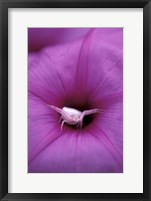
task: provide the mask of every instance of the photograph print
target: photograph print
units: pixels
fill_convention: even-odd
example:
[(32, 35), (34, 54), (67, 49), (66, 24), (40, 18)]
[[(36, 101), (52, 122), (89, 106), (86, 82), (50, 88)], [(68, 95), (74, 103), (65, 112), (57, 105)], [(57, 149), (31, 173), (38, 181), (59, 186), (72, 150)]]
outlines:
[(119, 27), (110, 28), (31, 28), (28, 28), (28, 173), (123, 173), (123, 28)]

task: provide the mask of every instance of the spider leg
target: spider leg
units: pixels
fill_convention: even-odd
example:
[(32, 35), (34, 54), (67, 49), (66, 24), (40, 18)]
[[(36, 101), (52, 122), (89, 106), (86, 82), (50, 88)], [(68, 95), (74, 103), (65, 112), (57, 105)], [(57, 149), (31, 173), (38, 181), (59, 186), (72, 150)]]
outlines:
[(82, 112), (80, 119), (81, 123), (83, 120), (84, 116), (93, 114), (98, 113), (102, 112), (101, 111), (100, 109), (89, 109), (91, 110), (86, 110)]
[(79, 123), (75, 125), (77, 126), (76, 127), (77, 129), (81, 128), (81, 124)]
[(62, 130), (64, 123), (69, 123), (65, 120), (63, 120), (61, 124), (61, 130)]
[(49, 105), (50, 108), (55, 111), (61, 114), (62, 111), (63, 110), (55, 106), (51, 105)]
[(83, 118), (79, 124), (79, 128), (81, 129), (83, 125)]
[(65, 122), (64, 119), (61, 124), (61, 131)]
[(59, 123), (61, 123), (62, 119), (62, 115), (59, 120)]

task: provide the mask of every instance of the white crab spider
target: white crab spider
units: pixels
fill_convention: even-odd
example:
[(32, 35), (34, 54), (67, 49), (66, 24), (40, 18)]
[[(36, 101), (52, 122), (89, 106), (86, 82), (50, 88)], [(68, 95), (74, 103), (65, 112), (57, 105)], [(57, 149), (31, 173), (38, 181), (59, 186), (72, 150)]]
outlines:
[(63, 107), (62, 109), (52, 105), (49, 105), (51, 109), (61, 114), (61, 119), (62, 121), (61, 126), (61, 130), (62, 130), (64, 123), (65, 123), (69, 125), (76, 125), (77, 127), (82, 128), (83, 120), (84, 116), (93, 114), (98, 113), (102, 110), (98, 109), (94, 109), (86, 110), (82, 112), (76, 109), (67, 107)]

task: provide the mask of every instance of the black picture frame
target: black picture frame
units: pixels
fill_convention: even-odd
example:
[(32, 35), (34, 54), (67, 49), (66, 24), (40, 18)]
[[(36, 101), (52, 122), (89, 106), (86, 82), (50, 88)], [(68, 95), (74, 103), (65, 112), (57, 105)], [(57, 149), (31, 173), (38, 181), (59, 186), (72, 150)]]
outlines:
[[(151, 120), (150, 116), (151, 112), (151, 50), (151, 1), (149, 0), (0, 0), (0, 11), (1, 15), (0, 20), (0, 25), (1, 29), (0, 34), (0, 42), (1, 46), (0, 51), (0, 77), (1, 75), (0, 89), (0, 146), (0, 199), (4, 201), (9, 200), (13, 201), (18, 200), (29, 200), (46, 200), (87, 200), (85, 199), (94, 200), (104, 200), (109, 201), (120, 200), (127, 201), (125, 200), (133, 201), (138, 200), (151, 201), (151, 125), (149, 121)], [(57, 194), (53, 193), (8, 193), (8, 97), (8, 30), (8, 8), (48, 8), (54, 8), (120, 8), (143, 8), (143, 193), (102, 193), (88, 194), (84, 193), (82, 194), (78, 193), (74, 194), (70, 193), (61, 193)]]

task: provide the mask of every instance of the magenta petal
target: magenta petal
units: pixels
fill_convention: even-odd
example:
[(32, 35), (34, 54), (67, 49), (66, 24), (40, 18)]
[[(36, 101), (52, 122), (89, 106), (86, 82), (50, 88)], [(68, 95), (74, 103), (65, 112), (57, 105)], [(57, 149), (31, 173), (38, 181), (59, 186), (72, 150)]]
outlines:
[(114, 157), (114, 151), (113, 154), (104, 142), (99, 140), (92, 135), (87, 132), (86, 134), (76, 136), (74, 133), (64, 134), (59, 138), (51, 144), (33, 160), (29, 167), (30, 172), (43, 172), (47, 173), (52, 172), (69, 172), (67, 173), (74, 172), (101, 172), (122, 172), (122, 166), (118, 160), (118, 158)]
[[(60, 97), (65, 97), (68, 92), (72, 91), (73, 93), (73, 88), (71, 88), (73, 82), (75, 82), (75, 78), (74, 74), (75, 74), (78, 55), (80, 48), (81, 43), (80, 41), (69, 45), (67, 45), (55, 47), (51, 47), (42, 51), (42, 52), (37, 54), (37, 59), (32, 61), (29, 59), (30, 71), (28, 72), (28, 76), (29, 82), (28, 80), (29, 91), (30, 91), (41, 98), (41, 99), (50, 104), (59, 104), (59, 102), (55, 103)], [(30, 54), (29, 53), (29, 58), (30, 58)]]
[(91, 43), (89, 49), (89, 53), (88, 57), (89, 59), (87, 69), (87, 78), (88, 76), (87, 83), (87, 87), (89, 90), (90, 95), (90, 99), (93, 99), (93, 101), (97, 101), (104, 98), (104, 97), (108, 97), (110, 95), (116, 94), (120, 92), (122, 95), (123, 87), (123, 48), (122, 50), (123, 44), (123, 29), (121, 28), (111, 29), (107, 28), (105, 29), (95, 29), (91, 37)]
[[(39, 152), (43, 150), (43, 149), (60, 135), (60, 128), (58, 124), (57, 125), (57, 121), (59, 121), (59, 116), (48, 108), (46, 104), (47, 103), (45, 103), (37, 97), (30, 93), (29, 92), (28, 98), (29, 96), (28, 109), (28, 134), (29, 132), (28, 139), (28, 157), (29, 163), (36, 157)], [(54, 131), (55, 129), (55, 133)]]

